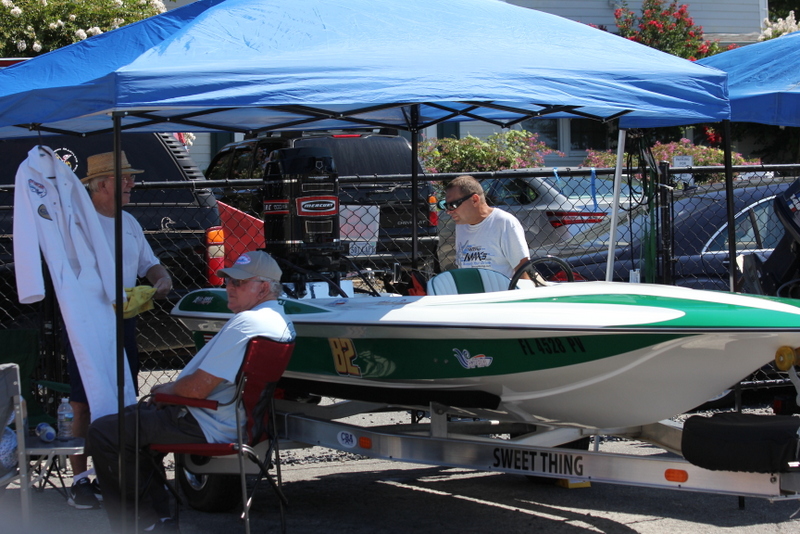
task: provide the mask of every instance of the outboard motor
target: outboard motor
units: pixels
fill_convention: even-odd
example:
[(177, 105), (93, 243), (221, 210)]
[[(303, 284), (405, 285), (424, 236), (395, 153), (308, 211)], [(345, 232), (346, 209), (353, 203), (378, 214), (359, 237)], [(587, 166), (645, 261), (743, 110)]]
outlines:
[(340, 270), (339, 263), (344, 251), (340, 242), (338, 174), (330, 151), (322, 148), (288, 148), (273, 151), (266, 165), (263, 202), (263, 214), (266, 250), (276, 258), (288, 260), (291, 265), (282, 265), (284, 272), (284, 282), (293, 283), (298, 296), (304, 295), (309, 272), (321, 273), (338, 284)]
[(762, 262), (756, 254), (750, 254), (743, 257), (743, 291), (747, 293), (794, 298), (800, 298), (800, 180), (797, 180), (785, 191), (774, 198), (774, 211), (786, 230), (784, 235), (770, 256)]

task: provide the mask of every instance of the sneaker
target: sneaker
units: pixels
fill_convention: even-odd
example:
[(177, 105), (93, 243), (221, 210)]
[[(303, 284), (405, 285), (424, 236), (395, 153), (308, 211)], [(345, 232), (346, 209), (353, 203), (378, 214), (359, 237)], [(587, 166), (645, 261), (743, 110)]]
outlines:
[(91, 488), (96, 499), (101, 503), (103, 502), (103, 498), (99, 483), (97, 479), (94, 479), (91, 483)]
[(93, 491), (91, 482), (87, 478), (83, 478), (72, 485), (69, 491), (68, 504), (78, 509), (96, 509), (100, 507), (100, 504)]

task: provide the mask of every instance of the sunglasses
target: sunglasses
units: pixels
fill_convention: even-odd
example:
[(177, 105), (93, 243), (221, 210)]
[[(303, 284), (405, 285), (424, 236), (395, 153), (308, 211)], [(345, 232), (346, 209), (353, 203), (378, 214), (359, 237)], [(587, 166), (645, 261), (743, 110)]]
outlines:
[(238, 288), (256, 279), (257, 278), (240, 279), (236, 279), (229, 277), (225, 277), (225, 284), (233, 287)]
[(441, 210), (448, 211), (452, 211), (457, 209), (462, 203), (471, 198), (475, 194), (470, 194), (459, 199), (452, 201), (448, 202), (445, 200), (441, 200), (437, 203), (437, 207)]

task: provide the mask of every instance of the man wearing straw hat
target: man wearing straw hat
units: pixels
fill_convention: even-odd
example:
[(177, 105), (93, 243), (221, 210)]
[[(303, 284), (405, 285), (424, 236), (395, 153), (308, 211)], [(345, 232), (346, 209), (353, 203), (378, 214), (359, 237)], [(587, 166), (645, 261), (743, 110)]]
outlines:
[[(138, 277), (145, 277), (155, 290), (155, 296), (159, 298), (166, 296), (172, 288), (172, 280), (165, 267), (161, 265), (146, 240), (141, 226), (131, 214), (123, 211), (121, 215), (123, 228), (123, 262), (123, 288), (134, 288)], [(87, 161), (87, 176), (80, 181), (87, 185), (103, 231), (106, 236), (112, 255), (115, 248), (114, 232), (115, 226), (115, 198), (116, 182), (114, 178), (114, 152), (108, 152), (90, 156)], [(85, 437), (91, 418), (91, 408), (85, 390), (93, 385), (82, 383), (79, 366), (68, 341), (66, 349), (71, 387), (70, 403), (74, 411), (73, 434), (78, 437)], [(96, 483), (89, 483), (87, 467), (87, 455), (70, 456), (74, 478), (68, 501), (70, 505), (80, 509), (98, 508), (100, 493)], [(125, 351), (134, 385), (138, 393), (137, 379), (139, 368), (138, 348), (136, 342), (136, 316), (124, 320)], [(123, 151), (121, 157), (122, 179), (122, 205), (129, 204), (135, 175), (145, 172), (131, 167)], [(114, 355), (109, 354), (107, 359), (112, 365), (115, 361)]]

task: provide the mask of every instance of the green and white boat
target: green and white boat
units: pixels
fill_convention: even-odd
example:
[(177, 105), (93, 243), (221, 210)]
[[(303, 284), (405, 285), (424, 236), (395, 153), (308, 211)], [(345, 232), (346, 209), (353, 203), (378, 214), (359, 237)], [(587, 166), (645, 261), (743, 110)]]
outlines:
[[(373, 401), (404, 407), (430, 407), (433, 402), (447, 407), (448, 412), (484, 418), (604, 429), (649, 424), (684, 412), (715, 396), (774, 358), (780, 347), (800, 347), (800, 306), (793, 300), (686, 289), (672, 286), (598, 282), (565, 283), (533, 289), (453, 296), (336, 298), (282, 301), (298, 335), (295, 352), (284, 377), (285, 388), (344, 399)], [(214, 335), (231, 315), (224, 289), (204, 289), (189, 293), (171, 312), (200, 337)]]

